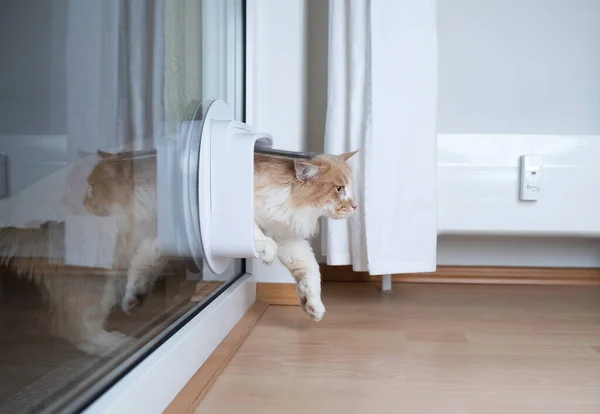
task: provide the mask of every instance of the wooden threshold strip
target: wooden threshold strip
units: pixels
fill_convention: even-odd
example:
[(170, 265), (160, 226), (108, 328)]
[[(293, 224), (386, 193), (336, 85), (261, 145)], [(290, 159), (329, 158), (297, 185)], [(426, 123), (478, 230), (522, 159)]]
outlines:
[(284, 306), (295, 306), (299, 305), (299, 300), (297, 295), (295, 283), (259, 283), (257, 285), (256, 300), (266, 303), (269, 305)]
[(268, 307), (268, 304), (257, 300), (243, 317), (213, 352), (201, 367), (188, 382), (166, 409), (163, 414), (189, 414), (194, 412), (202, 400), (238, 350)]

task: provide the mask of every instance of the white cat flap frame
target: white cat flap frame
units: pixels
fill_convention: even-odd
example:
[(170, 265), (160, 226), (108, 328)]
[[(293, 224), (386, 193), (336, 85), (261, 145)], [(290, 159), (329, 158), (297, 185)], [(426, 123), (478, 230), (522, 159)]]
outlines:
[(158, 233), (159, 247), (165, 255), (193, 258), (192, 270), (201, 270), (203, 258), (212, 272), (219, 275), (226, 271), (234, 259), (258, 257), (254, 244), (254, 146), (271, 148), (273, 143), (270, 135), (253, 133), (251, 126), (234, 120), (231, 108), (223, 100), (215, 100), (198, 107), (192, 120), (181, 123), (177, 139), (166, 139), (158, 145), (158, 191), (160, 195), (158, 207)]

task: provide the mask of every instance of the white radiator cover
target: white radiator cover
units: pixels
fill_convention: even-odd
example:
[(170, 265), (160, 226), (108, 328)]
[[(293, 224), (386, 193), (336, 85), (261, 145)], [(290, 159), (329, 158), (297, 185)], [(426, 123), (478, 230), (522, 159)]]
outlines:
[[(533, 135), (439, 134), (438, 139), (438, 192), (439, 198), (438, 217), (439, 235), (470, 235), (600, 237), (600, 135)], [(534, 202), (519, 201), (519, 157), (526, 154), (538, 154), (543, 156), (542, 188), (540, 199)]]

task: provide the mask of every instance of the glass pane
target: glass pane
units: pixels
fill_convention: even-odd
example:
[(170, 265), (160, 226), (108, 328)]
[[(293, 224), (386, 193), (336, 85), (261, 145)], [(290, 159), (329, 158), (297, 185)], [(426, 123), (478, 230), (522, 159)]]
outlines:
[(223, 274), (215, 275), (203, 264), (201, 253), (196, 258), (165, 254), (159, 249), (157, 207), (163, 192), (157, 184), (157, 144), (178, 141), (186, 130), (184, 125), (204, 110), (199, 103), (220, 97), (228, 102), (240, 120), (243, 116), (243, 0), (210, 1), (194, 0), (2, 0), (0, 12), (0, 413), (68, 412), (81, 409), (198, 312), (245, 270), (239, 259)]

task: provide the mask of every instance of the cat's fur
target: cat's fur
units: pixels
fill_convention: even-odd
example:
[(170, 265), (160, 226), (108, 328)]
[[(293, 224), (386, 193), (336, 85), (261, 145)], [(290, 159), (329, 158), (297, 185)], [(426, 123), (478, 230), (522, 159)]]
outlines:
[(99, 151), (100, 160), (88, 177), (88, 189), (83, 204), (90, 213), (99, 216), (111, 216), (116, 220), (118, 230), (115, 257), (115, 268), (128, 270), (126, 286), (121, 308), (128, 313), (134, 311), (145, 299), (164, 268), (167, 261), (161, 254), (158, 248), (157, 233), (157, 214), (156, 157), (138, 158), (126, 158)]
[(0, 264), (9, 268), (19, 276), (28, 278), (43, 289), (44, 296), (49, 304), (51, 320), (50, 329), (54, 334), (67, 340), (83, 352), (100, 355), (107, 353), (129, 340), (126, 336), (117, 332), (109, 332), (104, 329), (105, 322), (118, 297), (122, 295), (125, 277), (120, 272), (94, 268), (71, 266), (56, 260), (48, 260), (49, 252), (64, 242), (64, 223), (46, 222), (39, 228), (20, 228), (6, 227), (0, 229)]
[(43, 287), (51, 308), (54, 332), (84, 352), (92, 354), (106, 354), (128, 339), (118, 332), (107, 332), (104, 328), (105, 322), (118, 300), (122, 298), (121, 306), (125, 312), (131, 312), (141, 305), (166, 263), (157, 248), (156, 197), (156, 158), (136, 160), (124, 158), (98, 151), (99, 160), (87, 179), (88, 187), (85, 197), (79, 200), (89, 213), (99, 216), (112, 216), (117, 224), (117, 241), (112, 269), (70, 266), (56, 260), (49, 260), (49, 252), (64, 243), (64, 223), (48, 222), (36, 229), (0, 228), (0, 264), (7, 266), (18, 275), (31, 279), (39, 286)]
[(318, 219), (323, 216), (333, 219), (343, 219), (351, 216), (358, 206), (353, 195), (352, 172), (346, 161), (357, 152), (338, 155), (320, 155), (309, 161), (292, 160), (255, 155), (255, 245), (264, 263), (271, 264), (277, 256), (283, 265), (291, 272), (297, 283), (297, 293), (301, 304), (306, 313), (315, 321), (320, 321), (325, 313), (325, 308), (321, 299), (321, 278), (318, 264), (308, 240), (318, 229)]

